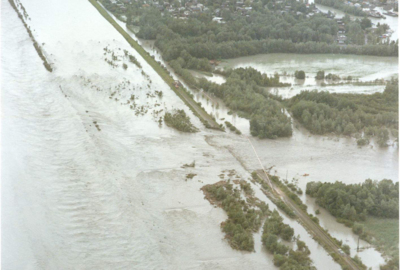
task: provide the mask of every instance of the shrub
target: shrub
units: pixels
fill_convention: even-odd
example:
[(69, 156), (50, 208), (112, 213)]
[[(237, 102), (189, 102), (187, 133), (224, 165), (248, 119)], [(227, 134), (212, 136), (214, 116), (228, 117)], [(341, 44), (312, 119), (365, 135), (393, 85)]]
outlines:
[(325, 72), (323, 71), (318, 71), (316, 77), (314, 77), (318, 80), (323, 80), (325, 77)]
[(198, 129), (191, 124), (190, 119), (183, 110), (178, 110), (173, 113), (169, 113), (169, 112), (165, 113), (164, 120), (167, 125), (173, 127), (178, 130), (180, 131), (192, 133), (198, 131)]
[(364, 230), (364, 226), (362, 224), (356, 223), (355, 223), (352, 228), (352, 230), (355, 234), (360, 235), (362, 234)]
[(343, 246), (342, 244), (342, 250), (348, 255), (350, 255), (350, 247), (348, 245), (344, 244)]
[(295, 71), (295, 78), (298, 79), (305, 79), (306, 76), (304, 71), (302, 70), (298, 71)]
[(363, 146), (369, 144), (369, 140), (366, 138), (359, 138), (357, 141), (357, 145), (359, 146)]

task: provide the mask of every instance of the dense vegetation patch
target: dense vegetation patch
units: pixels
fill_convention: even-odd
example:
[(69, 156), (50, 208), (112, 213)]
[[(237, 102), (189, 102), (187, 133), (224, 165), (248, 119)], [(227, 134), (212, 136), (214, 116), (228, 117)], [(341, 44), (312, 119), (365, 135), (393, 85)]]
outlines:
[[(240, 116), (251, 119), (250, 124), (251, 134), (260, 138), (268, 138), (273, 139), (279, 137), (287, 137), (292, 135), (291, 119), (283, 112), (283, 107), (280, 103), (281, 99), (270, 94), (262, 87), (269, 86), (285, 86), (287, 85), (279, 82), (279, 77), (276, 73), (272, 78), (252, 68), (245, 68), (231, 69), (223, 71), (219, 70), (214, 72), (226, 76), (226, 82), (221, 85), (211, 82), (204, 78), (196, 80), (188, 69), (184, 68), (193, 58), (184, 50), (179, 58), (171, 61), (170, 65), (179, 76), (190, 86), (204, 91), (210, 93), (223, 100), (227, 107), (237, 112)], [(228, 122), (227, 127), (238, 134), (241, 134), (241, 132)]]
[(294, 76), (295, 74), (295, 78), (298, 79), (305, 79), (306, 76), (304, 71), (303, 70), (297, 71), (296, 69)]
[[(134, 19), (127, 22), (141, 27), (137, 37), (148, 39), (157, 39), (155, 44), (161, 51), (164, 59), (168, 61), (178, 58), (182, 51), (187, 51), (191, 56), (196, 58), (219, 59), (236, 58), (236, 57), (266, 53), (334, 53), (397, 56), (397, 45), (379, 45), (371, 41), (370, 45), (354, 46), (343, 47), (336, 44), (336, 38), (338, 27), (336, 21), (319, 14), (309, 17), (303, 15), (297, 16), (291, 13), (282, 14), (280, 5), (289, 5), (293, 8), (305, 14), (309, 12), (305, 4), (295, 1), (290, 1), (267, 8), (259, 1), (254, 1), (253, 10), (248, 17), (237, 14), (228, 15), (224, 17), (226, 23), (220, 24), (212, 20), (212, 12), (194, 13), (186, 20), (175, 18), (168, 12), (164, 11), (162, 16), (160, 11), (153, 7), (143, 8), (139, 5), (130, 5), (127, 14)], [(351, 22), (349, 17), (346, 32), (353, 44), (358, 44), (358, 37), (365, 34), (360, 20)], [(268, 4), (274, 5), (272, 1)]]
[[(205, 185), (202, 189), (206, 196), (206, 197), (211, 203), (219, 205), (228, 214), (228, 219), (220, 225), (233, 249), (249, 251), (254, 251), (254, 245), (253, 232), (258, 231), (262, 224), (262, 221), (270, 212), (267, 205), (263, 202), (251, 197), (253, 192), (250, 185), (243, 180), (240, 180), (240, 190), (237, 186), (235, 189), (232, 183), (224, 181), (221, 181), (213, 185)], [(245, 198), (247, 196), (247, 200), (242, 199), (241, 195), (242, 190)]]
[(380, 181), (372, 181), (370, 178), (361, 184), (353, 184), (347, 185), (341, 182), (330, 183), (312, 182), (307, 183), (306, 194), (316, 198), (316, 203), (322, 207), (326, 208), (330, 213), (336, 217), (352, 221), (366, 220), (368, 214), (376, 217), (399, 218), (399, 182), (393, 183), (393, 181), (385, 179)]
[(175, 112), (169, 113), (171, 112), (166, 112), (164, 118), (165, 123), (169, 126), (174, 128), (180, 131), (192, 133), (198, 131), (198, 129), (191, 123), (190, 119), (183, 110), (176, 110)]
[[(312, 266), (312, 262), (309, 257), (310, 251), (304, 242), (296, 239), (297, 249), (293, 250), (284, 243), (279, 240), (279, 238), (285, 241), (292, 241), (294, 237), (294, 230), (288, 225), (283, 223), (283, 219), (275, 209), (272, 213), (266, 204), (253, 196), (254, 192), (249, 183), (243, 180), (232, 180), (233, 184), (230, 180), (218, 182), (212, 185), (207, 185), (202, 188), (206, 198), (213, 204), (217, 205), (224, 209), (228, 216), (227, 220), (220, 225), (233, 249), (249, 251), (254, 251), (254, 244), (253, 233), (259, 230), (264, 220), (262, 242), (270, 253), (274, 254), (274, 264), (282, 269), (316, 269)], [(220, 177), (226, 177), (222, 173)], [(227, 176), (233, 176), (233, 172), (231, 174)]]
[(264, 224), (262, 237), (262, 241), (267, 250), (274, 255), (274, 264), (282, 269), (317, 269), (312, 265), (312, 261), (309, 257), (310, 251), (304, 242), (298, 239), (296, 240), (297, 250), (293, 250), (283, 243), (279, 242), (279, 238), (286, 241), (291, 241), (294, 235), (294, 230), (288, 225), (283, 223), (283, 220), (275, 209), (270, 216), (269, 215)]
[(398, 121), (398, 80), (394, 80), (388, 83), (383, 93), (376, 93), (372, 95), (344, 94), (332, 94), (328, 92), (308, 91), (304, 91), (289, 100), (289, 106), (294, 118), (304, 125), (307, 129), (316, 134), (337, 133), (335, 134), (351, 135), (363, 133), (366, 138), (375, 136), (381, 146), (384, 146), (389, 138), (388, 128), (391, 130), (393, 135), (397, 137)]
[[(316, 198), (316, 203), (322, 207), (326, 208), (333, 216), (337, 217), (337, 221), (351, 227), (354, 233), (359, 235), (365, 240), (376, 245), (388, 255), (392, 258), (382, 269), (398, 269), (399, 265), (398, 248), (399, 189), (399, 182), (394, 183), (390, 180), (373, 181), (369, 179), (361, 184), (353, 184), (347, 185), (341, 182), (330, 183), (310, 182), (307, 185), (306, 194)], [(394, 266), (398, 268), (390, 268)]]
[(268, 138), (287, 137), (292, 135), (291, 119), (283, 112), (283, 106), (268, 93), (262, 88), (258, 86), (253, 82), (241, 80), (235, 72), (229, 77), (228, 77), (225, 83), (221, 85), (216, 84), (204, 79), (199, 79), (199, 86), (205, 91), (213, 94), (223, 100), (224, 102), (231, 110), (239, 112), (239, 115), (250, 119), (250, 126), (251, 134), (260, 138)]

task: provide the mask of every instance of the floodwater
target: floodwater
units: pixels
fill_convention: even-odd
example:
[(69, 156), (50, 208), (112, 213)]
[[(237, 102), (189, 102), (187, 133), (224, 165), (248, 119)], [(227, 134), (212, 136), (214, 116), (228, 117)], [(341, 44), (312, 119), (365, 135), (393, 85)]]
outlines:
[[(331, 136), (316, 136), (311, 134), (303, 128), (293, 118), (293, 137), (273, 140), (260, 140), (256, 138), (251, 139), (265, 168), (273, 166), (272, 173), (288, 179), (297, 178), (300, 189), (304, 191), (308, 181), (325, 181), (329, 182), (340, 181), (348, 183), (359, 183), (369, 178), (379, 180), (386, 178), (398, 181), (398, 146), (390, 141), (391, 146), (381, 149), (373, 141), (370, 146), (361, 148), (357, 146), (354, 138)], [(384, 91), (384, 86), (357, 86), (349, 85), (320, 87), (314, 78), (317, 71), (323, 69), (328, 73), (333, 73), (342, 76), (351, 74), (361, 81), (369, 81), (382, 78), (388, 79), (393, 76), (397, 77), (397, 58), (363, 56), (351, 55), (317, 55), (277, 54), (268, 54), (225, 60), (220, 67), (252, 67), (268, 74), (290, 72), (301, 69), (311, 71), (304, 84), (296, 87), (271, 89), (276, 93), (287, 98), (295, 95), (303, 89), (320, 89), (332, 92), (353, 93), (372, 93)], [(373, 248), (367, 248), (357, 252), (357, 237), (350, 229), (339, 223), (328, 213), (318, 215), (321, 225), (325, 228), (335, 237), (351, 247), (351, 256), (357, 254), (367, 266), (376, 269), (385, 261), (381, 254)], [(213, 145), (222, 146), (230, 151), (248, 171), (261, 168), (246, 138), (231, 134), (210, 137), (209, 141)], [(250, 136), (248, 120), (231, 113), (221, 100), (204, 92), (193, 91), (196, 100), (202, 103), (203, 107), (221, 123), (227, 120), (234, 124), (246, 136)], [(164, 63), (159, 52), (152, 41), (139, 40), (142, 46), (159, 61)], [(314, 214), (315, 204), (304, 194), (300, 197), (309, 207), (309, 213)], [(223, 83), (222, 79), (217, 80), (206, 75), (193, 71), (194, 76), (207, 78), (218, 83)], [(293, 83), (299, 83), (292, 77), (287, 77), (286, 82)], [(369, 247), (368, 243), (360, 240), (360, 247)], [(303, 174), (310, 174), (306, 178)]]
[[(49, 73), (45, 70), (24, 28), (7, 1), (2, 1), (2, 99), (3, 103), (2, 120), (2, 155), (7, 157), (2, 164), (2, 221), (2, 269), (244, 269), (248, 267), (256, 269), (275, 269), (271, 256), (260, 252), (244, 253), (233, 250), (224, 239), (219, 224), (227, 218), (224, 212), (211, 206), (203, 197), (200, 187), (218, 181), (218, 175), (222, 169), (236, 169), (242, 176), (248, 174), (229, 152), (216, 149), (205, 142), (204, 136), (206, 132), (199, 121), (146, 63), (87, 1), (25, 1), (24, 5), (31, 18), (30, 24), (55, 66), (55, 72)], [(153, 107), (156, 100), (165, 109), (173, 107), (186, 110), (193, 123), (201, 129), (201, 133), (186, 135), (164, 126), (160, 128), (152, 115), (161, 106)], [(152, 81), (150, 89), (145, 88), (150, 82), (134, 64), (128, 64), (128, 69), (110, 67), (103, 59), (103, 48), (108, 45), (117, 54), (119, 48), (126, 49), (137, 58)], [(147, 105), (148, 113), (136, 115), (134, 110), (124, 104), (131, 94), (137, 95), (136, 103)], [(163, 89), (164, 93), (162, 100), (147, 96), (148, 91)], [(181, 169), (182, 165), (196, 160), (196, 168)], [(192, 181), (185, 181), (186, 173), (198, 174)], [(115, 90), (118, 101), (108, 98)], [(64, 23), (69, 26), (65, 31), (58, 27)], [(124, 84), (125, 78), (131, 81), (131, 88)], [(94, 120), (100, 126), (101, 132), (95, 127)], [(41, 16), (44, 11), (49, 17)]]
[[(266, 253), (261, 246), (259, 235), (255, 235), (256, 253), (234, 251), (223, 238), (219, 224), (227, 218), (223, 211), (210, 205), (199, 189), (204, 185), (219, 181), (218, 176), (223, 169), (234, 169), (247, 179), (251, 170), (260, 168), (246, 137), (204, 129), (201, 123), (125, 40), (88, 2), (75, 0), (67, 1), (22, 1), (30, 17), (28, 22), (56, 70), (49, 74), (44, 68), (23, 26), (7, 1), (2, 0), (2, 154), (8, 158), (2, 161), (2, 189), (3, 219), (2, 266), (6, 269), (71, 269), (83, 264), (86, 269), (247, 269), (276, 269), (272, 262), (272, 256)], [(266, 168), (275, 164), (278, 175), (297, 176), (302, 189), (309, 180), (360, 182), (369, 177), (376, 179), (387, 178), (397, 179), (397, 147), (382, 150), (375, 147), (358, 149), (352, 139), (311, 136), (303, 129), (296, 129), (291, 139), (267, 140), (251, 139)], [(184, 109), (201, 132), (194, 134), (183, 134), (165, 126), (157, 125), (161, 110), (168, 110), (174, 108)], [(312, 252), (311, 257), (318, 269), (341, 269), (298, 223), (285, 217), (285, 222), (289, 223), (307, 244)], [(244, 134), (248, 134), (248, 120), (230, 114), (220, 101), (197, 92), (196, 99), (201, 101), (207, 110), (234, 123)], [(142, 69), (122, 59), (124, 48), (142, 64)], [(117, 55), (116, 68), (111, 67), (104, 59), (111, 59), (110, 54), (104, 51), (105, 46)], [(367, 256), (376, 262), (367, 264), (375, 269), (378, 262), (382, 262), (379, 253), (373, 252)], [(273, 204), (256, 188), (257, 195), (273, 208)], [(196, 160), (196, 167), (183, 169), (182, 165)], [(137, 109), (132, 109), (128, 101), (133, 94)], [(184, 181), (188, 173), (197, 173), (193, 180)], [(163, 98), (154, 96), (155, 90), (163, 90)], [(127, 70), (122, 69), (122, 60), (129, 65)], [(299, 176), (305, 172), (310, 174), (309, 178)]]
[[(321, 70), (325, 71), (325, 76), (330, 73), (335, 74), (341, 77), (347, 76), (351, 76), (361, 82), (373, 81), (377, 79), (388, 79), (398, 76), (398, 58), (390, 57), (381, 57), (371, 56), (319, 54), (315, 55), (291, 54), (280, 54), (269, 54), (244, 57), (233, 59), (224, 60), (219, 67), (222, 69), (227, 68), (252, 67), (261, 72), (271, 76), (275, 73), (282, 74), (286, 73), (291, 76), (280, 76), (280, 81), (284, 83), (290, 83), (291, 87), (281, 87), (271, 88), (270, 91), (285, 98), (289, 98), (300, 93), (301, 91), (318, 89), (331, 92), (340, 93), (367, 93), (383, 92), (385, 85), (359, 85), (353, 84), (331, 85), (335, 82), (315, 80), (316, 73)], [(296, 70), (303, 70), (306, 74), (306, 80), (298, 80), (293, 75)], [(320, 86), (324, 82), (328, 86)]]

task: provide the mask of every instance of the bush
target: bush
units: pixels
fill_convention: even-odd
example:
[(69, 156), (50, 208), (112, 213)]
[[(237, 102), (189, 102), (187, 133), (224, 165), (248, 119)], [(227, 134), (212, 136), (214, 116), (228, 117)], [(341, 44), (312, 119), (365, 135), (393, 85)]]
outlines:
[(337, 75), (329, 73), (329, 74), (325, 76), (325, 79), (330, 80), (336, 81), (340, 80), (340, 77)]
[(325, 77), (325, 72), (323, 71), (318, 71), (316, 77), (314, 77), (318, 80), (323, 80)]
[(359, 146), (363, 146), (369, 144), (369, 140), (366, 138), (359, 138), (357, 141), (357, 145)]
[(169, 126), (173, 127), (178, 130), (183, 132), (187, 132), (191, 133), (196, 132), (199, 130), (195, 127), (194, 127), (190, 121), (190, 119), (183, 110), (178, 110), (173, 113), (166, 112), (164, 118), (165, 123)]
[(240, 129), (239, 131), (234, 125), (232, 125), (229, 121), (225, 121), (226, 126), (232, 131), (239, 135), (241, 135)]
[(279, 267), (285, 263), (287, 261), (287, 257), (283, 255), (277, 254), (275, 254), (273, 259), (274, 263), (275, 266)]
[(298, 71), (295, 71), (295, 78), (298, 79), (305, 79), (306, 76), (304, 71), (302, 70)]
[(350, 247), (348, 245), (344, 244), (343, 246), (342, 244), (342, 250), (348, 255), (350, 255)]
[(360, 235), (362, 234), (364, 230), (364, 226), (362, 224), (356, 223), (355, 223), (352, 228), (352, 230), (355, 234)]

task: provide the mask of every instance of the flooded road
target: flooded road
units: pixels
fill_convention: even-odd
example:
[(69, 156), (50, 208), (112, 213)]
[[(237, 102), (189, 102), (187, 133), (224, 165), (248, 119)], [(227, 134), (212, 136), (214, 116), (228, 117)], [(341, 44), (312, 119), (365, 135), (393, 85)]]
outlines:
[[(24, 28), (7, 1), (2, 0), (2, 17), (2, 154), (8, 158), (2, 161), (2, 185), (3, 220), (2, 265), (5, 269), (70, 269), (82, 264), (87, 269), (276, 269), (269, 254), (262, 247), (259, 236), (255, 235), (256, 253), (234, 251), (224, 239), (219, 224), (227, 218), (224, 212), (211, 206), (199, 189), (204, 185), (219, 181), (218, 174), (225, 169), (234, 169), (247, 180), (252, 169), (260, 169), (245, 137), (205, 129), (200, 122), (147, 64), (88, 2), (77, 1), (22, 1), (31, 19), (29, 23), (55, 70), (52, 74), (45, 70)], [(302, 189), (309, 180), (360, 182), (367, 176), (376, 179), (397, 177), (397, 149), (356, 148), (353, 140), (311, 136), (304, 130), (296, 129), (291, 139), (269, 140), (252, 139), (266, 167), (275, 165), (278, 174), (298, 177), (306, 171), (311, 176), (298, 180)], [(194, 134), (183, 134), (158, 123), (160, 109), (168, 110), (173, 108), (184, 109), (201, 132)], [(341, 269), (296, 221), (284, 217), (311, 250), (311, 257), (318, 269)], [(230, 114), (220, 101), (197, 92), (196, 99), (202, 102), (207, 111), (231, 121), (244, 133), (248, 135), (248, 120)], [(129, 51), (142, 65), (142, 70), (129, 62), (127, 71), (122, 68), (123, 50)], [(104, 59), (110, 57), (105, 48), (118, 55), (117, 67), (110, 66)], [(135, 106), (141, 106), (143, 110), (133, 109), (128, 101), (135, 94)], [(274, 209), (274, 205), (256, 188), (257, 195), (262, 198)], [(196, 167), (183, 169), (182, 165), (196, 160)], [(154, 90), (163, 90), (163, 98), (153, 97)], [(185, 181), (187, 173), (198, 174), (193, 180)], [(380, 262), (379, 252), (367, 256)]]

